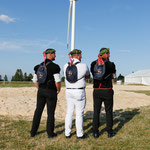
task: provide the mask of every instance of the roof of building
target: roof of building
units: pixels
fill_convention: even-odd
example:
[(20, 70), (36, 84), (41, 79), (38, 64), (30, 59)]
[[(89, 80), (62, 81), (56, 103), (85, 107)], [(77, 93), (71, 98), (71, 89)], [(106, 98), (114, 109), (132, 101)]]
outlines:
[(140, 70), (126, 76), (124, 77), (139, 77), (144, 76), (142, 77), (146, 76), (144, 77), (149, 76), (150, 78), (150, 69), (145, 69), (147, 70)]

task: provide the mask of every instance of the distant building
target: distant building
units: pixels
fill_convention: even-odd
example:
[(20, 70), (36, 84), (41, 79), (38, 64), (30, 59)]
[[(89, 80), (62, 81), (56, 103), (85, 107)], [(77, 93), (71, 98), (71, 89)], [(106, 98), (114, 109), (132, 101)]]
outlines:
[(148, 70), (141, 70), (133, 73), (126, 76), (125, 77), (125, 84), (137, 84), (150, 85), (150, 69), (146, 69)]

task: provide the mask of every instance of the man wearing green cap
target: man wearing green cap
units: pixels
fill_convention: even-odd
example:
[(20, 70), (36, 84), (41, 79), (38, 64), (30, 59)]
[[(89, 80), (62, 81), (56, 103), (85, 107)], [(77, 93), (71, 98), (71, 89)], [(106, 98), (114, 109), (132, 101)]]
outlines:
[(104, 103), (106, 114), (106, 120), (108, 136), (110, 138), (114, 136), (113, 129), (112, 131), (113, 123), (113, 96), (114, 92), (112, 88), (112, 80), (113, 74), (117, 73), (116, 72), (115, 65), (114, 63), (109, 61), (110, 53), (110, 52), (109, 48), (102, 48), (99, 53), (98, 58), (97, 60), (92, 62), (91, 64), (91, 68), (90, 69), (92, 73), (94, 81), (93, 82), (93, 87), (94, 89), (93, 94), (94, 106), (93, 125), (93, 136), (96, 138), (100, 137), (99, 136), (99, 130), (98, 130), (100, 122), (99, 117), (100, 112), (102, 103), (103, 101)]
[[(86, 86), (85, 82), (85, 78), (89, 78), (90, 77), (90, 73), (88, 67), (85, 63), (81, 63), (81, 59), (82, 57), (81, 52), (82, 54), (81, 50), (75, 49), (69, 54), (69, 57), (71, 53), (70, 62), (70, 63), (65, 64), (64, 67), (65, 84), (66, 88), (66, 93), (67, 107), (67, 111), (65, 121), (65, 134), (66, 138), (70, 138), (71, 136), (72, 121), (74, 112), (75, 109), (76, 111), (76, 121), (75, 126), (76, 124), (76, 129), (77, 139), (83, 139), (87, 137), (84, 135), (83, 126), (83, 121), (84, 109), (86, 104), (86, 100), (85, 87)], [(68, 74), (67, 72), (67, 68), (72, 65), (74, 66), (76, 64), (77, 69), (76, 72), (77, 77), (76, 78), (77, 80), (71, 83), (71, 81), (67, 79)]]
[[(38, 88), (37, 98), (37, 102), (36, 109), (34, 114), (31, 132), (31, 137), (34, 137), (36, 134), (39, 127), (40, 122), (42, 113), (46, 103), (47, 105), (47, 116), (48, 114), (47, 121), (47, 128), (46, 126), (47, 133), (49, 138), (52, 138), (56, 136), (56, 133), (54, 133), (54, 123), (55, 119), (54, 117), (57, 100), (57, 95), (60, 91), (61, 87), (60, 70), (60, 67), (56, 64), (52, 62), (54, 61), (56, 56), (55, 54), (55, 50), (53, 49), (47, 49), (47, 50), (43, 52), (43, 53), (45, 60), (41, 64), (34, 67), (35, 73), (33, 80), (33, 81)], [(37, 79), (39, 71), (40, 66), (43, 66), (43, 64), (46, 68), (46, 76), (44, 81), (41, 81), (40, 78)]]

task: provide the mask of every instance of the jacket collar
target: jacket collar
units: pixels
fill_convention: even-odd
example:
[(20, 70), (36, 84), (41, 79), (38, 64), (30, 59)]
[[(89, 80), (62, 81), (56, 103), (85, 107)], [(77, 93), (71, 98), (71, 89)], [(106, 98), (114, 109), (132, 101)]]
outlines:
[(81, 62), (81, 61), (75, 58), (72, 59), (74, 60), (73, 63), (80, 62)]

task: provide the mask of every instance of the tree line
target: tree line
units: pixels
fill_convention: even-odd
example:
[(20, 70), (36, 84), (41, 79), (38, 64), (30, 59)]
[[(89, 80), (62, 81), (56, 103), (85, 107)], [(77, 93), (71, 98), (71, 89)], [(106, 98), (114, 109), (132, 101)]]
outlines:
[(8, 78), (6, 74), (4, 77), (4, 79), (2, 79), (2, 75), (0, 75), (0, 81), (4, 81), (2, 80), (8, 81)]
[[(29, 75), (25, 72), (24, 75), (21, 69), (17, 69), (15, 74), (16, 75), (12, 76), (11, 81), (32, 81), (33, 76), (30, 72)], [(122, 80), (120, 81), (124, 82), (124, 76), (120, 74), (119, 75), (115, 80), (115, 82), (118, 80)], [(0, 75), (0, 81), (8, 81), (8, 78), (6, 74), (2, 80), (2, 75)], [(93, 80), (91, 76), (90, 79), (89, 78), (87, 82), (89, 83), (92, 83)], [(64, 82), (65, 78), (64, 76), (63, 78), (62, 76), (61, 81)]]
[[(25, 72), (24, 74), (21, 69), (17, 69), (15, 74), (16, 75), (12, 76), (11, 81), (31, 81), (33, 77), (33, 76), (30, 72), (29, 75)], [(4, 77), (3, 79), (1, 74), (0, 77), (0, 81), (8, 81), (8, 78), (6, 74)]]

